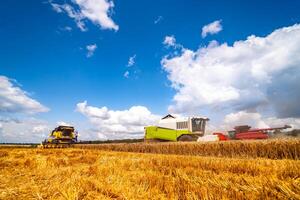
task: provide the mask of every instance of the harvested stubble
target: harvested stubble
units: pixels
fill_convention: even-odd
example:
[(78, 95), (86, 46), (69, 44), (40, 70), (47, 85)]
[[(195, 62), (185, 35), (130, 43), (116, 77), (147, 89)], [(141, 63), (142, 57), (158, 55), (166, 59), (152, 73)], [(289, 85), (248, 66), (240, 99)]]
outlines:
[(80, 149), (0, 149), (0, 199), (300, 199), (300, 160), (274, 160), (261, 158), (255, 159), (226, 158), (174, 155), (127, 153), (123, 152), (109, 152), (98, 150)]
[(232, 157), (255, 158), (262, 157), (260, 158), (281, 159), (300, 159), (300, 139), (271, 139), (269, 140), (260, 140), (238, 141), (210, 142), (206, 143), (192, 142), (183, 142), (161, 143), (145, 143), (123, 144), (79, 144), (75, 146), (78, 148), (84, 148), (114, 151), (116, 151), (146, 153), (172, 154), (189, 155), (209, 156), (226, 157)]
[(0, 144), (0, 149), (3, 148), (7, 149), (8, 148), (34, 148), (38, 145), (29, 145), (15, 144), (9, 145), (11, 144)]

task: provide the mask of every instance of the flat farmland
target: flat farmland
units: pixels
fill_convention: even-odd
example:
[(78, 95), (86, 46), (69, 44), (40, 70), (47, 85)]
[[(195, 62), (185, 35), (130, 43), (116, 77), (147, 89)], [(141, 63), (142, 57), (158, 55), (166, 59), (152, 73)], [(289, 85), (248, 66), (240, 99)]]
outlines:
[(300, 159), (300, 139), (270, 139), (268, 140), (237, 140), (218, 142), (172, 142), (150, 143), (136, 143), (128, 144), (124, 143), (118, 144), (76, 144), (75, 147), (85, 149), (94, 149), (110, 151), (135, 152), (140, 153), (170, 154), (183, 155), (206, 156), (220, 157), (243, 158), (259, 158), (282, 159), (292, 159), (296, 160)]
[[(237, 152), (236, 156), (230, 151), (226, 150), (227, 145), (240, 145), (244, 143), (225, 143), (210, 143), (205, 147), (210, 153), (199, 155), (200, 148), (204, 148), (204, 144), (186, 143), (163, 144), (159, 143), (151, 144), (118, 144), (118, 149), (113, 144), (105, 145), (97, 145), (64, 149), (11, 148), (1, 147), (0, 152), (0, 199), (300, 199), (300, 176), (299, 145), (299, 140), (290, 140), (283, 143), (277, 141), (273, 145), (275, 155), (267, 150), (262, 154), (254, 154), (252, 149), (247, 146), (240, 146), (242, 154)], [(265, 141), (252, 141), (257, 145), (269, 147)], [(183, 152), (194, 148), (198, 154)], [(219, 153), (213, 149), (212, 145), (219, 145)], [(144, 153), (141, 145), (146, 145)], [(256, 147), (257, 149), (262, 151), (263, 147)], [(281, 152), (285, 148), (285, 154)], [(287, 143), (291, 144), (289, 148)], [(160, 145), (169, 145), (168, 147)]]

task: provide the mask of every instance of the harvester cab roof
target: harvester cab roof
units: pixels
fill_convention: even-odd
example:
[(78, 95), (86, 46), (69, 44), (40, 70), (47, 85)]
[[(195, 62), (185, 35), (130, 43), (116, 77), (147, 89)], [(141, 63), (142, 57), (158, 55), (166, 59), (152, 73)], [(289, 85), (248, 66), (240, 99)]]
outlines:
[(58, 131), (60, 131), (68, 129), (70, 130), (74, 130), (74, 127), (72, 126), (59, 126), (53, 130)]
[(251, 126), (246, 125), (243, 125), (239, 126), (235, 126), (234, 129), (236, 133), (246, 132), (250, 130)]

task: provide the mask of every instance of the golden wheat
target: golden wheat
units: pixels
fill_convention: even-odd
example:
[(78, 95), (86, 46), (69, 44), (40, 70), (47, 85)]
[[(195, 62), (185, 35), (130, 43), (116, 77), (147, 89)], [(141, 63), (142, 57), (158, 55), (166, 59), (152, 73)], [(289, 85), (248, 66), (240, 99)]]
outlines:
[(144, 154), (137, 153), (113, 152), (85, 149), (0, 149), (0, 199), (300, 199), (300, 161), (288, 159), (276, 160), (261, 158), (254, 159), (232, 158), (206, 157), (182, 155)]
[(75, 147), (81, 148), (85, 148), (105, 150), (130, 152), (147, 153), (173, 154), (190, 155), (210, 156), (229, 157), (238, 157), (259, 158), (257, 157), (276, 159), (300, 159), (300, 139), (272, 139), (268, 140), (260, 140), (238, 141), (210, 142), (206, 143), (188, 142), (178, 142), (156, 143), (145, 143), (123, 144), (79, 144)]

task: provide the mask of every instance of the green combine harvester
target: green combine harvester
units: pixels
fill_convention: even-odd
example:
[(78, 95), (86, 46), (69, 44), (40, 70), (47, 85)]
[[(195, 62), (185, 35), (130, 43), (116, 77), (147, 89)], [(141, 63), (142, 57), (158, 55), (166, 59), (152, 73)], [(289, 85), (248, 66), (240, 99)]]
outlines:
[(177, 118), (169, 114), (168, 115), (162, 118), (159, 123), (158, 126), (148, 126), (144, 128), (145, 130), (145, 142), (168, 141), (197, 141), (198, 138), (204, 135), (205, 131), (206, 122), (210, 120), (209, 119), (204, 117), (195, 117), (181, 118)]

